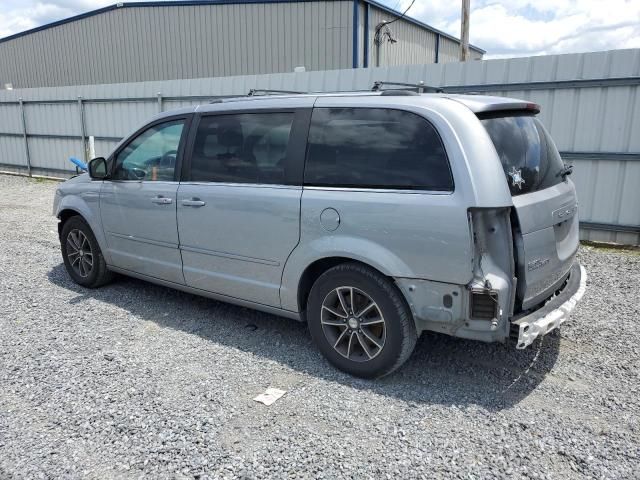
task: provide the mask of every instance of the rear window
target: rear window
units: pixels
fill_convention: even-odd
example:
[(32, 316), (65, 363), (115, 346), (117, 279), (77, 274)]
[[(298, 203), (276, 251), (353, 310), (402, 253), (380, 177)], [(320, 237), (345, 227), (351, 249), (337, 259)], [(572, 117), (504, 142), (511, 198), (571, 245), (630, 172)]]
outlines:
[(304, 177), (306, 185), (341, 187), (407, 189), (442, 191), (453, 191), (453, 181), (444, 146), (436, 130), (427, 120), (413, 113), (398, 110), (371, 108), (314, 108), (309, 135), (307, 157)]
[(513, 115), (509, 116), (493, 116), (480, 119), (492, 140), (502, 164), (512, 196), (529, 193), (548, 188), (563, 181), (562, 174), (564, 164), (552, 139), (539, 120), (531, 115)]

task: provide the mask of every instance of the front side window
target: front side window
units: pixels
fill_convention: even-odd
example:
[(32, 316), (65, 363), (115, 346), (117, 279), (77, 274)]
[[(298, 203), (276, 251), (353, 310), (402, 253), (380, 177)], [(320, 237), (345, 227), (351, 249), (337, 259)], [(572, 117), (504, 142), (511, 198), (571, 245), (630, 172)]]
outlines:
[(427, 120), (413, 113), (399, 110), (371, 108), (316, 108), (313, 112), (308, 144), (307, 157), (304, 176), (306, 185), (348, 187), (431, 190), (438, 191), (453, 191), (453, 181), (444, 146), (436, 130)]
[(113, 179), (119, 180), (170, 181), (174, 181), (174, 175), (179, 146), (184, 126), (184, 120), (174, 120), (151, 127), (135, 138), (123, 149), (119, 152), (116, 158)]
[(198, 126), (191, 159), (190, 180), (202, 182), (285, 184), (287, 152), (294, 113), (247, 113), (245, 114), (227, 114), (202, 117)]

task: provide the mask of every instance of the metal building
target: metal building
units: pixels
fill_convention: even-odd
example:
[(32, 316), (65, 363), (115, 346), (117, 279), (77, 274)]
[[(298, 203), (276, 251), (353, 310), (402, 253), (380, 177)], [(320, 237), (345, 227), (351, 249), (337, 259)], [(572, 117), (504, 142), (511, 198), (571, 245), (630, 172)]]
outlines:
[[(0, 88), (8, 83), (14, 88), (116, 83), (288, 72), (302, 65), (308, 70), (325, 70), (377, 66), (450, 62), (459, 60), (459, 40), (410, 17), (399, 18), (400, 13), (372, 0), (183, 0), (168, 2), (120, 3), (0, 39)], [(471, 58), (481, 59), (484, 51), (471, 45)]]

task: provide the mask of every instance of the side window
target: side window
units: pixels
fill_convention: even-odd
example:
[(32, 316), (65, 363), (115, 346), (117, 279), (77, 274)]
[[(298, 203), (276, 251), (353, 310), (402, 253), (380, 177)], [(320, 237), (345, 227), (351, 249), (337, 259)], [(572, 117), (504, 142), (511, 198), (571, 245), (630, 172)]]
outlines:
[(184, 125), (184, 120), (175, 120), (153, 126), (136, 137), (122, 150), (118, 154), (116, 158), (113, 179), (120, 180), (169, 181), (173, 181), (179, 145)]
[(294, 117), (294, 113), (249, 113), (247, 114), (227, 114), (202, 117), (197, 130), (191, 161), (190, 180), (205, 182), (284, 184), (288, 145)]
[(453, 181), (444, 146), (436, 130), (427, 120), (415, 114), (399, 110), (371, 108), (316, 108), (313, 112), (309, 136), (304, 178), (305, 185), (406, 189), (418, 189), (444, 191), (453, 191)]

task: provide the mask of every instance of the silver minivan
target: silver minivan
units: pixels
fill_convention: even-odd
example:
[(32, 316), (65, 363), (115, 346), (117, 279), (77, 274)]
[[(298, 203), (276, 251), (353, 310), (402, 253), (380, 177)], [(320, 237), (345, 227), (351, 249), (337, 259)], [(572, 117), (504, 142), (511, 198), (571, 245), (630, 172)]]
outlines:
[(575, 261), (578, 244), (578, 205), (570, 168), (564, 165), (551, 138), (536, 116), (540, 107), (527, 101), (477, 95), (425, 94), (390, 90), (373, 92), (242, 97), (160, 114), (120, 143), (108, 158), (94, 158), (87, 173), (60, 184), (54, 202), (65, 268), (76, 283), (91, 288), (106, 284), (115, 272), (208, 297), (304, 321), (322, 354), (335, 366), (358, 377), (378, 377), (394, 371), (409, 357), (420, 333), (426, 330), (488, 342), (512, 342), (520, 349), (562, 324), (585, 290), (586, 273)]

